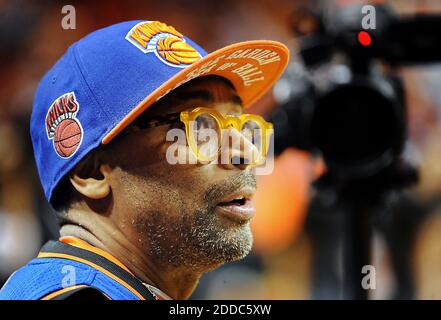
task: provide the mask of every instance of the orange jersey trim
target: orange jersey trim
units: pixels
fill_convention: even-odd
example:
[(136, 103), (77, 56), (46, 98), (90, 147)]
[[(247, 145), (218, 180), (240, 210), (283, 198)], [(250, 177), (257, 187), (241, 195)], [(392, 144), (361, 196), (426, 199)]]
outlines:
[(75, 237), (71, 236), (60, 237), (59, 241), (79, 248), (82, 249), (92, 252), (101, 256), (114, 263), (128, 272), (132, 275), (134, 276), (134, 274), (120, 261), (112, 255), (109, 253), (101, 249), (91, 245), (85, 241)]
[(144, 300), (146, 299), (135, 289), (126, 282), (113, 274), (104, 268), (94, 263), (84, 259), (74, 256), (66, 254), (58, 253), (44, 252), (42, 252), (38, 254), (37, 258), (62, 258), (76, 261), (90, 266), (96, 269), (105, 274), (125, 287), (138, 297), (139, 299)]
[(84, 285), (75, 285), (77, 286), (73, 286), (61, 289), (51, 293), (47, 295), (40, 299), (41, 300), (50, 300), (62, 294), (79, 288), (86, 287), (88, 286)]

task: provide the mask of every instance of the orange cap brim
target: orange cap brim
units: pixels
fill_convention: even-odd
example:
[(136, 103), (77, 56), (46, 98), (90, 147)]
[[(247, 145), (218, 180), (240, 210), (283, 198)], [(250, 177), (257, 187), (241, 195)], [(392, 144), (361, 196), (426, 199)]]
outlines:
[(265, 40), (256, 40), (237, 43), (212, 52), (173, 76), (150, 94), (134, 108), (103, 138), (102, 143), (107, 144), (119, 133), (125, 128), (150, 106), (162, 97), (183, 84), (191, 80), (202, 76), (215, 75), (223, 77), (229, 80), (234, 86), (238, 94), (242, 99), (245, 109), (251, 105), (271, 88), (283, 73), (289, 61), (289, 51), (287, 47), (280, 42)]

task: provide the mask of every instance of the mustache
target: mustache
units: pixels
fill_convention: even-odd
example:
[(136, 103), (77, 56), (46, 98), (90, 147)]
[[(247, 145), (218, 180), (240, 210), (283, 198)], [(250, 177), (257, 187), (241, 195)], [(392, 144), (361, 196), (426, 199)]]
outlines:
[(230, 194), (238, 191), (246, 187), (250, 187), (255, 190), (257, 186), (256, 178), (254, 174), (248, 171), (244, 171), (239, 174), (228, 178), (209, 187), (204, 195), (204, 199), (208, 206), (214, 209), (221, 199)]

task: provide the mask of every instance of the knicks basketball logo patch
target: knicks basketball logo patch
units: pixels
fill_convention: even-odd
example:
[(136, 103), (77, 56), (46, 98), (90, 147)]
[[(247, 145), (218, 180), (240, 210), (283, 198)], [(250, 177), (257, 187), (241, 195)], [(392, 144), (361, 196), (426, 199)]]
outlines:
[(185, 37), (174, 28), (158, 21), (145, 21), (137, 24), (129, 31), (125, 38), (143, 52), (146, 53), (154, 53), (161, 61), (170, 66), (184, 68), (202, 58), (198, 51), (185, 41)]
[(76, 116), (79, 110), (79, 105), (74, 93), (73, 91), (68, 93), (64, 94), (55, 100), (50, 107), (46, 116), (46, 130), (48, 139), (52, 141), (54, 149), (59, 156), (63, 158), (68, 158), (75, 154), (75, 153), (81, 145), (83, 134), (82, 126)]

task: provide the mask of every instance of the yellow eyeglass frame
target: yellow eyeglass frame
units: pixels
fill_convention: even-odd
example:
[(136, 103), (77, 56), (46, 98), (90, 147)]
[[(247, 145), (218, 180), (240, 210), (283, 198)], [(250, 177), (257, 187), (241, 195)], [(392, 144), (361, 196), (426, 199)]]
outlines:
[(191, 123), (195, 123), (196, 119), (201, 115), (206, 114), (211, 115), (216, 121), (220, 130), (220, 137), (219, 141), (223, 141), (222, 138), (225, 130), (231, 127), (237, 130), (242, 134), (243, 125), (249, 121), (254, 121), (259, 127), (258, 129), (262, 130), (260, 150), (260, 158), (249, 164), (252, 166), (256, 166), (263, 162), (267, 154), (269, 146), (269, 140), (273, 132), (273, 124), (266, 121), (259, 115), (251, 114), (243, 114), (239, 116), (229, 115), (224, 115), (218, 111), (211, 108), (198, 107), (190, 111), (184, 111), (180, 113), (180, 120), (185, 126), (185, 131), (188, 145), (193, 153), (199, 161), (212, 161), (216, 159), (217, 155), (210, 157), (201, 153), (198, 147), (194, 134), (191, 133), (192, 128)]

